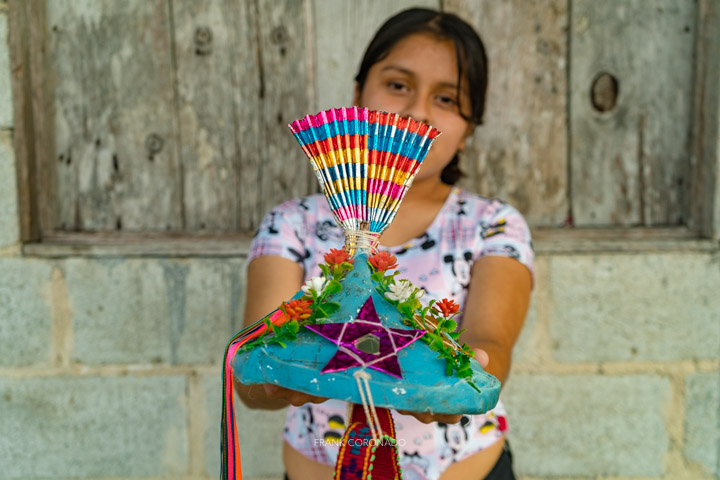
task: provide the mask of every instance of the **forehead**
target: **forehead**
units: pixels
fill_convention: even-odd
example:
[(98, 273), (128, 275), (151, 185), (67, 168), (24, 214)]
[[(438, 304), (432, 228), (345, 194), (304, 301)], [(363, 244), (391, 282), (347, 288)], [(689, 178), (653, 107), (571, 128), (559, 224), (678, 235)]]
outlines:
[(458, 72), (458, 61), (455, 44), (450, 39), (429, 33), (416, 33), (405, 37), (397, 42), (388, 52), (386, 56), (374, 65), (381, 70), (396, 67), (414, 75), (445, 83), (457, 84)]

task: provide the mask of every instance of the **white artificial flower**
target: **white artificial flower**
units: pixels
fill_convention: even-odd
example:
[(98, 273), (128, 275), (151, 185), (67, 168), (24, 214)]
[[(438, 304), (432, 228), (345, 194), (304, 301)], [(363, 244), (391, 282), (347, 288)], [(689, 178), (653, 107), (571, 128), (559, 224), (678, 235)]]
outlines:
[(415, 293), (415, 299), (419, 299), (418, 300), (423, 297), (425, 293), (426, 293), (424, 289), (420, 288), (418, 288)]
[(307, 295), (311, 296), (310, 290), (314, 290), (317, 295), (321, 295), (324, 289), (326, 280), (326, 278), (321, 276), (319, 277), (313, 277), (306, 281), (300, 289)]
[(400, 280), (392, 284), (389, 285), (389, 291), (385, 293), (385, 297), (391, 300), (397, 301), (401, 303), (407, 301), (416, 290), (416, 288), (410, 281), (406, 280)]

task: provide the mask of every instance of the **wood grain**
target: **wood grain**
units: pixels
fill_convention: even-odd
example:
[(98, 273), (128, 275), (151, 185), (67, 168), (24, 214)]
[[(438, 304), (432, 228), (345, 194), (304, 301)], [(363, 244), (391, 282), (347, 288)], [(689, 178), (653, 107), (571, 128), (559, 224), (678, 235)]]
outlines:
[(46, 77), (51, 82), (54, 102), (55, 165), (58, 172), (57, 193), (58, 217), (53, 227), (63, 230), (114, 230), (177, 231), (183, 228), (182, 209), (182, 184), (176, 145), (175, 97), (170, 20), (168, 2), (161, 0), (131, 0), (120, 2), (78, 2), (70, 0), (48, 1), (47, 30), (37, 29), (48, 33), (49, 62)]
[(255, 189), (242, 192), (243, 196), (256, 195), (259, 216), (253, 222), (253, 226), (258, 226), (258, 219), (279, 202), (295, 197), (306, 195), (318, 188), (309, 162), (286, 125), (291, 122), (308, 114), (310, 109), (307, 93), (308, 83), (312, 80), (311, 67), (306, 61), (306, 51), (309, 47), (306, 42), (307, 0), (280, 0), (269, 2), (255, 0), (257, 4), (258, 48), (260, 53), (261, 91), (260, 102), (255, 105), (243, 105), (256, 115), (261, 124), (260, 139), (262, 165), (259, 169), (260, 177)]
[(444, 8), (467, 20), (476, 28), (485, 44), (489, 61), (489, 81), (487, 105), (483, 124), (477, 128), (461, 157), (461, 166), (468, 175), (461, 185), (483, 195), (501, 198), (518, 208), (532, 225), (557, 226), (564, 224), (568, 213), (567, 167), (567, 116), (566, 107), (567, 85), (566, 79), (567, 57), (566, 33), (568, 17), (567, 2), (563, 0), (543, 1), (510, 0), (504, 1), (446, 0)]
[(695, 67), (696, 77), (694, 126), (692, 130), (692, 184), (689, 226), (705, 237), (720, 239), (720, 57), (717, 53), (720, 42), (720, 5), (714, 0), (700, 0), (699, 7), (697, 41), (698, 57)]
[(38, 196), (36, 188), (35, 147), (35, 139), (32, 103), (32, 89), (30, 59), (31, 55), (28, 10), (29, 3), (21, 0), (9, 0), (9, 39), (11, 70), (11, 77), (14, 119), (14, 132), (13, 136), (18, 186), (18, 203), (20, 235), (23, 242), (37, 241), (41, 238), (38, 211)]
[[(689, 139), (691, 119), (696, 2), (677, 2), (673, 0), (643, 1), (639, 0), (598, 2), (589, 0), (575, 0), (572, 4), (570, 69), (571, 189), (573, 217), (577, 226), (625, 225), (634, 226), (684, 225), (687, 221), (689, 170)], [(589, 93), (594, 80), (601, 72), (608, 72), (617, 79), (619, 86), (617, 105), (610, 111), (601, 114), (593, 109)]]
[[(176, 0), (172, 3), (178, 98), (179, 152), (183, 173), (183, 208), (185, 215), (185, 229), (189, 231), (234, 231), (238, 229), (239, 185), (241, 168), (240, 143), (245, 139), (252, 145), (251, 128), (244, 137), (237, 138), (238, 129), (236, 111), (237, 105), (233, 100), (239, 87), (236, 80), (236, 64), (249, 72), (255, 72), (254, 56), (248, 57), (247, 52), (254, 50), (254, 45), (235, 32), (241, 29), (238, 9), (241, 4), (231, 1), (220, 2), (214, 1)], [(241, 94), (257, 97), (251, 83), (247, 82)], [(238, 44), (237, 37), (247, 41)], [(251, 177), (249, 168), (244, 173)]]

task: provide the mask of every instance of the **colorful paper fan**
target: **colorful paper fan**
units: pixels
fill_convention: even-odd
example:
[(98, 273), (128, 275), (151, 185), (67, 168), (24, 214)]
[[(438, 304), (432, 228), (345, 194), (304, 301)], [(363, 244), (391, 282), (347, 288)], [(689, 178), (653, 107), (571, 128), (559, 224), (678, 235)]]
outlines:
[(439, 135), (439, 131), (421, 122), (394, 114), (354, 107), (327, 110), (314, 115), (309, 115), (288, 125), (311, 162), (319, 182), (327, 198), (336, 221), (347, 232), (368, 232), (370, 237), (362, 237), (356, 240), (373, 242), (393, 220), (401, 202), (428, 151), (433, 140)]
[[(271, 383), (313, 395), (344, 400), (355, 404), (336, 465), (336, 479), (400, 478), (391, 416), (387, 409), (452, 414), (484, 413), (496, 405), (500, 389), (499, 381), (482, 370), (467, 346), (458, 344), (455, 321), (458, 306), (448, 299), (424, 306), (419, 302), (424, 292), (405, 280), (396, 280), (395, 257), (376, 250), (378, 236), (392, 221), (403, 198), (438, 132), (432, 127), (405, 117), (358, 108), (331, 109), (293, 122), (290, 127), (312, 164), (338, 224), (345, 230), (346, 238), (343, 250), (330, 250), (320, 267), (324, 276), (309, 280), (293, 298), (231, 339), (225, 354), (223, 422), (223, 478), (240, 478), (239, 449), (233, 407), (232, 375), (245, 384)], [(364, 448), (348, 449), (349, 439), (365, 439)]]

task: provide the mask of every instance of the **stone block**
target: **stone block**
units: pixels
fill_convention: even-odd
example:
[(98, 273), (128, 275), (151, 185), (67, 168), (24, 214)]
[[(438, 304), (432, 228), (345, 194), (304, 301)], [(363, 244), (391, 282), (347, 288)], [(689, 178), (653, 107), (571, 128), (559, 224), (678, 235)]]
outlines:
[(720, 450), (720, 372), (697, 373), (689, 376), (686, 382), (686, 412), (685, 435), (685, 455), (688, 460), (699, 463), (711, 475), (719, 475), (718, 467)]
[(51, 359), (52, 341), (52, 320), (49, 299), (51, 268), (47, 262), (37, 260), (10, 258), (0, 258), (0, 366), (5, 367), (48, 363)]
[(7, 130), (0, 130), (0, 249), (9, 245), (15, 244), (19, 242), (19, 220), (17, 196), (17, 184), (14, 153), (11, 133)]
[(170, 289), (159, 261), (142, 259), (70, 259), (64, 265), (70, 306), (73, 319), (74, 349), (72, 360), (89, 364), (170, 363), (172, 330)]
[(664, 458), (670, 441), (661, 415), (668, 408), (671, 394), (669, 380), (647, 375), (632, 375), (619, 377), (584, 375), (538, 375), (516, 374), (503, 392), (503, 399), (508, 409), (510, 434), (517, 474), (535, 477), (574, 476), (591, 478), (608, 476), (631, 477), (661, 477), (664, 472)]
[(12, 93), (10, 78), (9, 42), (8, 33), (8, 21), (7, 12), (0, 10), (0, 129), (12, 127), (13, 123), (13, 116)]
[(521, 366), (528, 364), (536, 364), (539, 358), (538, 331), (540, 327), (538, 323), (538, 302), (543, 301), (534, 294), (532, 298), (522, 331), (513, 349), (513, 365)]
[(244, 262), (239, 260), (194, 259), (190, 260), (146, 259), (71, 259), (66, 264), (66, 273), (73, 316), (75, 343), (74, 360), (89, 364), (132, 363), (221, 364), (221, 357), (227, 342), (241, 326), (244, 295)]
[(676, 361), (686, 359), (716, 359), (720, 357), (720, 296), (717, 292), (720, 284), (720, 258), (716, 255), (700, 253), (666, 253), (637, 255), (560, 256), (550, 258), (551, 298), (551, 323), (550, 330), (555, 358), (563, 362), (606, 361)]
[[(273, 411), (263, 410), (248, 410), (236, 396), (235, 407), (236, 417), (238, 424), (238, 439), (241, 450), (241, 462), (243, 475), (249, 478), (282, 477), (284, 470), (282, 464), (282, 434), (287, 409)], [(220, 475), (220, 433), (221, 379), (219, 375), (203, 378), (203, 382), (209, 426), (206, 431), (205, 445), (206, 467), (206, 474), (214, 478)]]
[(0, 463), (3, 467), (2, 478), (9, 480), (23, 479), (98, 478), (132, 478), (154, 476), (176, 477), (188, 472), (186, 382), (182, 376), (164, 377), (60, 377), (0, 379)]
[(242, 326), (245, 291), (245, 262), (241, 260), (195, 259), (187, 265), (174, 262), (163, 262), (164, 276), (168, 291), (168, 297), (172, 299), (170, 309), (172, 317), (172, 355), (174, 363), (193, 364), (217, 364), (219, 369), (222, 362), (222, 356), (228, 341)]

